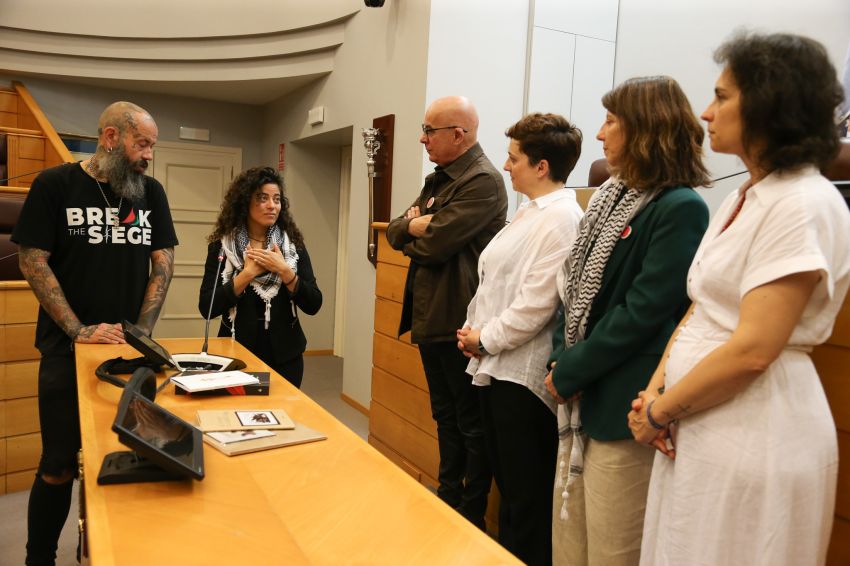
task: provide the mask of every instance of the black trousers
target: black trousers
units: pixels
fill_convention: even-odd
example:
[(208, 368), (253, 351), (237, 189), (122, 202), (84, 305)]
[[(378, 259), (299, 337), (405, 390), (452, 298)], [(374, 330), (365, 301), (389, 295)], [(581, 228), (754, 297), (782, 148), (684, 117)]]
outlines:
[(43, 481), (41, 475), (60, 476), (70, 471), (76, 477), (77, 463), (77, 453), (81, 447), (74, 353), (70, 351), (62, 354), (43, 354), (39, 365), (38, 386), (39, 417), (41, 428), (42, 452), (38, 469), (30, 494), (28, 509), (27, 565), (45, 565), (54, 563), (59, 538), (70, 509), (73, 483), (72, 479), (62, 484), (49, 484)]
[(303, 378), (304, 367), (303, 356), (301, 354), (291, 359), (280, 362), (275, 361), (274, 347), (270, 339), (271, 333), (264, 328), (264, 321), (258, 321), (257, 343), (250, 347), (248, 349), (288, 381), (300, 389)]
[(523, 385), (493, 378), (490, 386), (479, 388), (484, 426), (495, 478), (501, 495), (499, 519), (499, 543), (528, 565), (552, 565), (552, 502), (558, 446), (557, 418), (540, 398)]
[(440, 456), (438, 496), (474, 524), (483, 529), (488, 495), (492, 478), (492, 474), (486, 447), (478, 397), (477, 387), (472, 385), (471, 378), (465, 371), (468, 361), (453, 342), (419, 344), (420, 353), (429, 387), (432, 415), (437, 424), (438, 443)]

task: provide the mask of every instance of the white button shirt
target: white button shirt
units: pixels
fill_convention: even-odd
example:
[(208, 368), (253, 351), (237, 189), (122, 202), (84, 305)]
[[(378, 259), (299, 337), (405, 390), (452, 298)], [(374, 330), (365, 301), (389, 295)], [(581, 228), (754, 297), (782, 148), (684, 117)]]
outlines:
[(545, 366), (552, 349), (552, 339), (560, 297), (556, 285), (556, 277), (565, 261), (578, 232), (578, 226), (583, 213), (577, 202), (574, 190), (564, 188), (522, 204), (511, 222), (496, 235), (480, 255), (478, 265), (479, 287), (468, 307), (466, 325), (481, 330), (481, 341), (489, 354), (470, 361), (467, 370), (476, 385), (489, 385), (492, 378), (522, 384), (533, 392), (555, 413), (556, 403), (543, 384), (547, 371)]

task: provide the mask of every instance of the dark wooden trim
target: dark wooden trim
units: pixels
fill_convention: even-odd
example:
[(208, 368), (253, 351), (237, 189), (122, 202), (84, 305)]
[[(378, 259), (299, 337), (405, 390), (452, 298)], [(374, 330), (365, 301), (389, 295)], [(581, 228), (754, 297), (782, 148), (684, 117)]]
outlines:
[[(395, 114), (391, 114), (373, 119), (373, 127), (380, 130), (379, 139), (381, 146), (375, 157), (375, 177), (373, 183), (373, 208), (371, 217), (373, 222), (389, 222), (391, 213), (392, 177)], [(367, 230), (372, 230), (372, 240), (376, 245), (374, 256), (370, 256), (367, 248), (367, 257), (373, 265), (377, 266), (377, 244), (379, 235), (377, 230), (370, 226)]]

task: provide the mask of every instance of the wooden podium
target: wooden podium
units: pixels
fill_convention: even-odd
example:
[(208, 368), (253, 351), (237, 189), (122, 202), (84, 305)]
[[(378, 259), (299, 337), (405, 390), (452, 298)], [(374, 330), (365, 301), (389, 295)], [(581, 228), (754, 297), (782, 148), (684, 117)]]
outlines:
[[(439, 455), (436, 424), (432, 417), (427, 383), (417, 346), (411, 344), (409, 332), (397, 337), (409, 259), (390, 246), (386, 238), (387, 223), (376, 222), (372, 224), (378, 231), (378, 256), (377, 261), (372, 381), (369, 428), (369, 443), (420, 483), (435, 489), (438, 485)], [(488, 532), (497, 533), (499, 494), (494, 482), (491, 488), (486, 516)]]
[(378, 231), (378, 259), (376, 275), (375, 324), (373, 343), (372, 396), (370, 408), (369, 443), (421, 483), (436, 489), (439, 463), (436, 424), (431, 415), (428, 388), (418, 348), (410, 342), (410, 333), (397, 337), (409, 259), (400, 252), (391, 248), (386, 238), (387, 223), (373, 223)]

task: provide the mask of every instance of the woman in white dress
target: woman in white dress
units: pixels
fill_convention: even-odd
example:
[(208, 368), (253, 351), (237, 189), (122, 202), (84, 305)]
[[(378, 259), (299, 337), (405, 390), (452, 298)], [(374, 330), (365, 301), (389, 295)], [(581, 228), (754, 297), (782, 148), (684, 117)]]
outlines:
[(505, 132), (511, 140), (504, 169), (510, 173), (513, 189), (530, 199), (521, 205), (510, 223), (494, 237), (480, 255), (478, 266), (479, 286), (468, 308), (466, 324), (458, 332), (458, 346), (472, 359), (467, 369), (480, 393), (484, 430), (494, 475), (501, 494), (499, 526), (499, 542), (528, 565), (551, 566), (551, 495), (554, 483), (558, 439), (555, 402), (543, 386), (559, 300), (555, 279), (575, 238), (582, 213), (574, 190), (563, 187), (581, 152), (582, 133), (560, 114), (528, 114)]
[(688, 289), (693, 305), (668, 344), (666, 354), (645, 390), (633, 403), (628, 422), (637, 441), (657, 446), (648, 499), (641, 556), (641, 565), (812, 565), (824, 563), (832, 522), (837, 472), (836, 430), (820, 381), (807, 352), (827, 339), (850, 283), (850, 214), (836, 189), (818, 171), (839, 149), (833, 113), (842, 99), (841, 89), (823, 46), (810, 39), (787, 34), (738, 35), (718, 49), (714, 59), (725, 66), (715, 86), (715, 98), (704, 112), (713, 151), (738, 155), (751, 176), (739, 190), (729, 195), (713, 218), (689, 272)]

